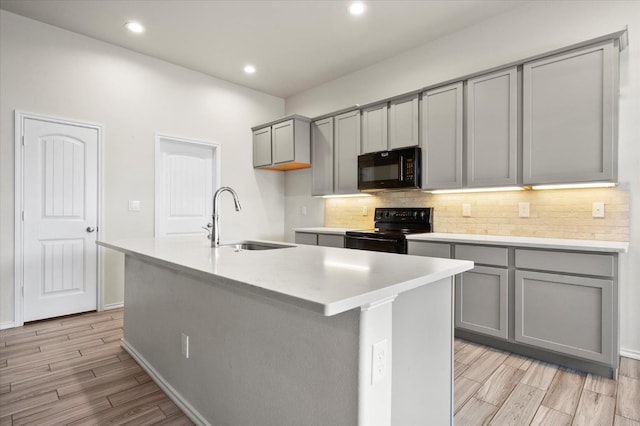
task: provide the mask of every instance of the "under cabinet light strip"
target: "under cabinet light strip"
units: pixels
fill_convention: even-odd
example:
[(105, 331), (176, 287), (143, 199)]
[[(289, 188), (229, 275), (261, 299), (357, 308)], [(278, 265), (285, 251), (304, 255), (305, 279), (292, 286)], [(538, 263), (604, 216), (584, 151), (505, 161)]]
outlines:
[(448, 190), (441, 190), (423, 191), (432, 194), (442, 194), (465, 193), (492, 192), (517, 191), (521, 191), (527, 189), (524, 187), (520, 187), (514, 186), (512, 187), (497, 187), (475, 188), (454, 189)]
[(369, 197), (373, 196), (372, 194), (362, 193), (356, 193), (354, 194), (344, 194), (326, 195), (318, 196), (321, 198), (344, 198), (363, 197)]
[(539, 190), (562, 189), (573, 189), (596, 188), (602, 188), (615, 187), (618, 183), (608, 182), (595, 182), (591, 183), (564, 184), (537, 185), (532, 186), (532, 190)]

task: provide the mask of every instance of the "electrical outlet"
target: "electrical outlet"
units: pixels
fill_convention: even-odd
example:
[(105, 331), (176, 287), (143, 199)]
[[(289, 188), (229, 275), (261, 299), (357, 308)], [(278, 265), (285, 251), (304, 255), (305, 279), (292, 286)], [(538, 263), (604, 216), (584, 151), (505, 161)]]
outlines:
[(462, 216), (465, 217), (471, 217), (471, 204), (465, 203), (463, 204), (462, 205)]
[(519, 217), (524, 218), (528, 218), (530, 215), (530, 204), (527, 202), (523, 202), (519, 203)]
[(371, 383), (372, 385), (382, 380), (386, 374), (388, 358), (388, 343), (386, 339), (376, 343), (372, 347), (372, 370), (371, 375), (372, 379)]
[(181, 340), (182, 354), (187, 360), (189, 357), (189, 336), (183, 333), (181, 335)]
[(368, 214), (368, 207), (366, 206), (362, 206), (361, 213), (362, 216), (367, 216)]
[(307, 207), (305, 206), (301, 206), (300, 210), (300, 214), (303, 216), (306, 216), (307, 214)]
[(605, 203), (603, 202), (593, 202), (592, 207), (592, 217), (597, 218), (604, 218), (605, 216)]

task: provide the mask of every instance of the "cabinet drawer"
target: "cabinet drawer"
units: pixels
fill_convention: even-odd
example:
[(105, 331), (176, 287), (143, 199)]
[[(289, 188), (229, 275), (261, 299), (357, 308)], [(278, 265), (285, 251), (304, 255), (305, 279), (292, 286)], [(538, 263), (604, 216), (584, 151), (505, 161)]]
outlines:
[(587, 275), (610, 277), (615, 276), (616, 263), (615, 256), (603, 254), (575, 253), (532, 250), (516, 249), (516, 268), (540, 270)]
[(317, 245), (322, 246), (331, 247), (344, 248), (344, 237), (341, 235), (317, 234)]
[(430, 257), (447, 258), (451, 258), (451, 248), (450, 244), (446, 243), (419, 242), (413, 241), (408, 241), (408, 254), (413, 255), (425, 256)]
[(471, 245), (463, 245), (455, 244), (455, 259), (470, 260), (478, 264), (492, 265), (506, 267), (508, 266), (508, 249), (503, 247), (495, 247)]
[(314, 233), (295, 232), (295, 243), (299, 244), (316, 245), (318, 244), (318, 235)]

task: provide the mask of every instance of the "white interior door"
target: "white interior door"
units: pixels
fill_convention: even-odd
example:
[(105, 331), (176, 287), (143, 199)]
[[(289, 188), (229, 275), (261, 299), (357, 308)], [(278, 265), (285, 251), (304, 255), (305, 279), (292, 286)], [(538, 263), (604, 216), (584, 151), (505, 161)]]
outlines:
[(163, 236), (197, 234), (207, 235), (202, 227), (211, 222), (213, 193), (216, 186), (218, 147), (214, 144), (204, 143), (166, 136), (158, 136), (157, 141), (156, 170), (156, 236)]
[(93, 310), (97, 308), (97, 250), (96, 245), (98, 217), (98, 129), (25, 117), (23, 131), (23, 257), (24, 321), (29, 321)]

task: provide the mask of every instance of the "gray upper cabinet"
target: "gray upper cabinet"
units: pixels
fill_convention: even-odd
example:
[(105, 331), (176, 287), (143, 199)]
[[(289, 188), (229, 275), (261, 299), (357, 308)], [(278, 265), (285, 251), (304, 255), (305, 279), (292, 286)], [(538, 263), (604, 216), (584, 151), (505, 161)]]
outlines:
[(334, 118), (330, 117), (324, 119), (312, 122), (311, 127), (311, 138), (312, 160), (313, 165), (312, 170), (312, 195), (328, 195), (333, 193), (333, 181), (334, 169), (333, 165), (334, 153)]
[(387, 123), (388, 119), (387, 112), (387, 103), (382, 103), (362, 110), (362, 153), (383, 151), (388, 149), (387, 132)]
[(310, 155), (310, 130), (309, 119), (295, 115), (252, 128), (253, 134), (254, 156), (253, 167), (283, 171), (304, 168), (309, 168), (311, 164)]
[(463, 183), (463, 83), (459, 82), (454, 84), (424, 92), (422, 96), (421, 118), (422, 146), (422, 189), (440, 189), (461, 188)]
[(524, 64), (523, 69), (523, 183), (530, 184), (600, 181), (617, 181), (617, 136), (618, 50), (613, 41), (608, 42)]
[(272, 164), (271, 134), (271, 127), (267, 127), (253, 131), (253, 166), (258, 167), (267, 166)]
[(335, 151), (334, 162), (334, 194), (358, 193), (357, 176), (357, 157), (360, 153), (360, 111), (356, 110), (334, 116), (334, 147)]
[(389, 102), (388, 119), (388, 148), (389, 150), (420, 145), (419, 120), (419, 94), (406, 97)]
[(467, 186), (474, 187), (506, 186), (518, 184), (518, 75), (516, 67), (506, 69), (469, 79), (467, 86), (466, 120), (467, 176)]

